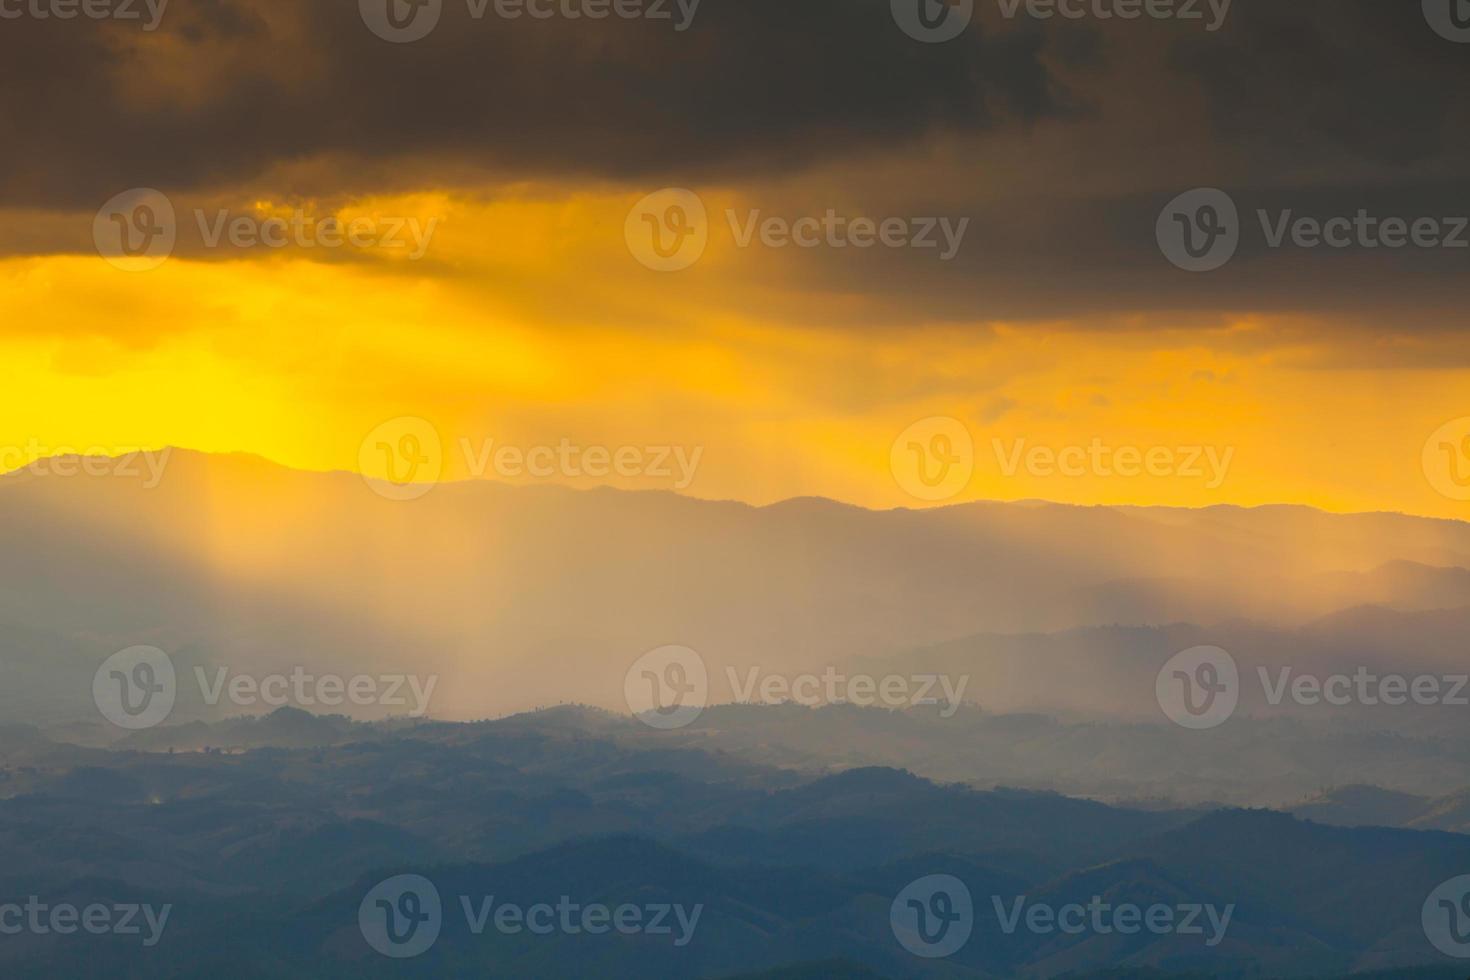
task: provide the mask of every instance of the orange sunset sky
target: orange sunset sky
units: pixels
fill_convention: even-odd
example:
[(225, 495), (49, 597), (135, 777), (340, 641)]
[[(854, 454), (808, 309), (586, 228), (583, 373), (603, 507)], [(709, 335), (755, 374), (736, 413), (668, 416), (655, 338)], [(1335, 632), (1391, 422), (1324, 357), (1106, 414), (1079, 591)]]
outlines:
[[(688, 58), (710, 104), (660, 106), (655, 137), (635, 104), (608, 123), (579, 42), (588, 25), (529, 25), (531, 44), (445, 29), (419, 45), (386, 45), (366, 33), (350, 4), (330, 15), (259, 2), (247, 30), (186, 9), (150, 35), (99, 33), (93, 44), (111, 56), (84, 73), (77, 117), (118, 154), (97, 163), (83, 141), (36, 140), (0, 189), (0, 444), (6, 469), (48, 453), (170, 446), (254, 453), (297, 469), (359, 469), (363, 439), (386, 419), (424, 418), (443, 436), (445, 477), (472, 476), (459, 444), (679, 445), (704, 452), (688, 494), (761, 503), (814, 494), (874, 507), (922, 506), (889, 471), (893, 441), (917, 419), (959, 418), (974, 438), (973, 476), (951, 501), (985, 498), (1180, 505), (1302, 503), (1337, 511), (1390, 510), (1464, 519), (1470, 503), (1435, 489), (1424, 447), (1446, 424), (1470, 415), (1470, 344), (1463, 339), (1463, 258), (1270, 252), (1254, 242), (1225, 271), (1193, 275), (1170, 266), (1150, 238), (1162, 203), (1195, 185), (1231, 188), (1248, 223), (1255, 205), (1327, 214), (1366, 206), (1409, 215), (1464, 167), (1463, 106), (1435, 103), (1412, 126), (1439, 134), (1433, 144), (1382, 151), (1347, 126), (1347, 104), (1288, 148), (1242, 141), (1230, 124), (1233, 97), (1268, 115), (1255, 129), (1271, 135), (1270, 99), (1175, 57), (1190, 36), (1097, 28), (1100, 54), (1078, 55), (1058, 36), (987, 22), (942, 51), (904, 38), (879, 5), (858, 4), (844, 45), (771, 66), (771, 84), (811, 71), (851, 78), (785, 119), (750, 124), (739, 100), (780, 99), (718, 61), (755, 18), (725, 6), (707, 13), (720, 38), (617, 26), (597, 55), (637, 78), (654, 50)], [(917, 250), (740, 247), (726, 214), (798, 217), (831, 211), (851, 217), (946, 215), (971, 220), (962, 253), (951, 263)], [(273, 214), (413, 219), (435, 228), (421, 258), (384, 248), (206, 248), (193, 216), (222, 209), (257, 218)], [(1006, 474), (995, 447), (1210, 447), (1233, 453), (1226, 477)], [(156, 269), (126, 272), (98, 256), (90, 231), (102, 203), (131, 187), (158, 187), (178, 210), (179, 246)], [(665, 274), (639, 264), (623, 235), (630, 208), (659, 187), (691, 187), (709, 210), (709, 248), (692, 268)], [(73, 95), (23, 99), (32, 82), (22, 64), (7, 70), (17, 108), (5, 124), (18, 141)], [(391, 146), (341, 138), (334, 111), (370, 135), (375, 116), (417, 112), (411, 136)], [(1290, 13), (1254, 11), (1231, 23), (1226, 42), (1251, 47)], [(900, 64), (882, 98), (860, 91), (866, 55)], [(1303, 54), (1334, 68), (1350, 59), (1351, 31)], [(455, 129), (423, 108), (448, 93), (475, 118)], [(313, 50), (312, 30), (339, 30), (360, 60)], [(1443, 43), (1418, 24), (1393, 28), (1403, 45), (1435, 53)], [(404, 78), (418, 104), (392, 104), (384, 76)], [(252, 112), (250, 81), (275, 87), (277, 102)], [(511, 138), (535, 126), (545, 138), (533, 154)], [(21, 24), (43, 48), (61, 25)], [(971, 90), (931, 91), (929, 69)], [(669, 490), (671, 481), (645, 477), (605, 482)], [(1370, 100), (1352, 111), (1392, 126)], [(1167, 126), (1144, 99), (1169, 99)]]

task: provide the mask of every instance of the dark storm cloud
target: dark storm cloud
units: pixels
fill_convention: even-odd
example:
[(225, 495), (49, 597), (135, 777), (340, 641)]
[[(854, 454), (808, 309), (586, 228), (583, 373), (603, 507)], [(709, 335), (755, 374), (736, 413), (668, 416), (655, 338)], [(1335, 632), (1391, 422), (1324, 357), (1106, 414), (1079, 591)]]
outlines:
[(1465, 132), (1449, 125), (1459, 112), (1470, 80), (1470, 45), (1449, 42), (1430, 29), (1419, 0), (1332, 0), (1328, 2), (1245, 2), (1236, 2), (1228, 25), (1216, 36), (1188, 38), (1177, 43), (1172, 54), (1177, 73), (1200, 84), (1214, 129), (1222, 141), (1245, 144), (1271, 157), (1330, 152), (1393, 166), (1420, 162), (1465, 144)]
[[(1470, 44), (1454, 44), (1431, 29), (1418, 2), (1387, 3), (1376, 0), (1295, 0), (1285, 3), (1236, 0), (1225, 28), (1212, 34), (1186, 24), (1111, 23), (1102, 26), (1101, 53), (1081, 64), (1057, 69), (1061, 85), (1088, 100), (1089, 111), (994, 159), (1026, 161), (1024, 170), (996, 166), (980, 146), (970, 169), (980, 180), (930, 178), (919, 195), (886, 188), (867, 210), (869, 215), (936, 214), (971, 219), (964, 247), (952, 262), (936, 262), (932, 252), (829, 250), (778, 258), (805, 263), (796, 279), (815, 292), (860, 288), (870, 301), (861, 314), (879, 326), (925, 321), (1088, 319), (1105, 327), (1132, 313), (1153, 313), (1161, 324), (1191, 322), (1199, 315), (1317, 316), (1341, 327), (1421, 337), (1467, 332), (1470, 275), (1470, 120), (1462, 93), (1470, 90)], [(1186, 272), (1167, 261), (1155, 233), (1160, 212), (1178, 195), (1197, 187), (1222, 188), (1238, 207), (1238, 247), (1231, 261), (1212, 272)], [(1470, 362), (1470, 350), (1408, 344), (1372, 356), (1433, 366)], [(1433, 222), (1441, 242), (1430, 247), (1381, 234), (1389, 219)], [(1327, 244), (1314, 229), (1331, 223), (1340, 244)], [(1341, 239), (1344, 219), (1354, 222), (1349, 239)], [(1015, 142), (1010, 134), (992, 134), (991, 141)], [(1306, 220), (1301, 242), (1291, 229)]]
[[(1040, 32), (1015, 30), (998, 37), (975, 26), (962, 39), (943, 45), (919, 44), (897, 28), (886, 0), (703, 0), (687, 31), (653, 20), (504, 20), (493, 13), (472, 20), (464, 0), (447, 0), (438, 28), (416, 44), (388, 44), (367, 30), (355, 0), (173, 0), (156, 33), (113, 22), (15, 20), (0, 29), (0, 142), (14, 150), (0, 179), (0, 203), (81, 207), (129, 186), (180, 188), (248, 181), (276, 166), (326, 155), (370, 164), (396, 160), (443, 161), (497, 171), (516, 179), (568, 176), (641, 177), (672, 173), (737, 176), (795, 167), (869, 146), (893, 147), (938, 127), (980, 131), (1061, 114), (1063, 99), (1042, 60)], [(411, 188), (415, 174), (384, 168), (390, 179)]]
[[(1133, 313), (1167, 313), (1177, 321), (1253, 313), (1318, 316), (1426, 335), (1464, 329), (1470, 251), (1450, 248), (1270, 247), (1258, 217), (1447, 219), (1470, 214), (1470, 48), (1432, 30), (1417, 0), (1235, 0), (1219, 31), (1184, 21), (1004, 17), (999, 0), (977, 0), (976, 22), (954, 42), (924, 45), (897, 28), (887, 0), (702, 0), (688, 31), (655, 20), (508, 20), (468, 17), (465, 0), (447, 0), (438, 28), (416, 44), (388, 44), (366, 28), (355, 0), (173, 0), (157, 33), (113, 23), (0, 21), (0, 144), (11, 150), (0, 176), (0, 206), (73, 211), (86, 217), (60, 238), (49, 227), (0, 235), (0, 252), (86, 251), (91, 211), (122, 188), (149, 186), (237, 203), (253, 191), (277, 199), (460, 187), (476, 191), (503, 181), (612, 180), (645, 192), (666, 184), (738, 194), (747, 206), (792, 219), (837, 208), (871, 217), (932, 215), (971, 219), (962, 251), (949, 263), (917, 250), (755, 250), (742, 256), (746, 304), (787, 310), (793, 294), (861, 297), (861, 305), (811, 303), (810, 321), (831, 317), (847, 325), (1075, 318), (1106, 324)], [(1154, 232), (1161, 208), (1178, 194), (1198, 186), (1224, 189), (1239, 207), (1241, 242), (1231, 263), (1208, 274), (1181, 271), (1164, 258)], [(1404, 347), (1394, 356), (1420, 358), (1423, 348)]]

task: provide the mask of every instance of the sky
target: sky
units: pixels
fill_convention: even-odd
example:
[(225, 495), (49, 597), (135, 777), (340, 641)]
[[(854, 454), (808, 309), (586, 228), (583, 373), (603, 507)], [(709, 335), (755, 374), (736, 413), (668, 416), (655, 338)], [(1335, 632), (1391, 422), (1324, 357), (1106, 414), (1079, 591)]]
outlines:
[[(394, 35), (381, 0), (170, 0), (154, 20), (58, 18), (30, 0), (0, 22), (0, 290), (0, 470), (53, 454), (167, 446), (253, 453), (292, 467), (394, 476), (418, 459), (431, 477), (606, 484), (760, 503), (813, 494), (878, 508), (1034, 497), (1083, 504), (1305, 504), (1338, 511), (1389, 510), (1460, 519), (1470, 515), (1470, 342), (1464, 315), (1470, 251), (1466, 91), (1470, 43), (1428, 3), (1349, 0), (1161, 5), (1202, 17), (1107, 17), (1128, 5), (1092, 0), (1047, 18), (1048, 6), (979, 0), (927, 11), (958, 30), (946, 41), (924, 36), (903, 0), (713, 0), (623, 5), (642, 16), (590, 18), (596, 0), (560, 0), (514, 18), (521, 5), (444, 0), (417, 40)], [(1218, 219), (1207, 255), (1188, 254)]]

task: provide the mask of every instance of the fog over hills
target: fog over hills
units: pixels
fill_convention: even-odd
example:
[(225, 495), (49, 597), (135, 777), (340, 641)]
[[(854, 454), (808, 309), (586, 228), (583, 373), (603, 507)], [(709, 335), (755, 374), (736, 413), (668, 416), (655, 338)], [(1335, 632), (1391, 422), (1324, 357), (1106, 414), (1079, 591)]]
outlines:
[[(667, 644), (688, 645), (709, 662), (713, 701), (733, 700), (725, 668), (787, 674), (923, 651), (976, 675), (966, 696), (999, 710), (1046, 710), (1138, 717), (1149, 705), (1098, 684), (1068, 685), (1027, 673), (1026, 664), (1057, 650), (1108, 677), (1131, 658), (1144, 677), (1181, 643), (1216, 643), (1251, 664), (1298, 652), (1313, 662), (1371, 663), (1419, 669), (1453, 662), (1470, 597), (1470, 524), (1389, 514), (1335, 515), (1298, 507), (1173, 509), (985, 502), (930, 510), (870, 511), (812, 498), (759, 507), (672, 495), (474, 482), (441, 485), (417, 501), (386, 500), (354, 474), (297, 472), (256, 458), (169, 451), (155, 487), (148, 466), (69, 476), (19, 471), (0, 478), (0, 524), (10, 545), (0, 556), (0, 648), (7, 677), (7, 719), (65, 722), (88, 715), (90, 674), (113, 651), (139, 643), (161, 646), (182, 666), (256, 674), (303, 665), (315, 671), (438, 674), (431, 714), (470, 719), (571, 700), (621, 709), (624, 673), (642, 652)], [(1107, 628), (1191, 624), (1152, 642)], [(181, 694), (179, 717), (211, 714)]]

